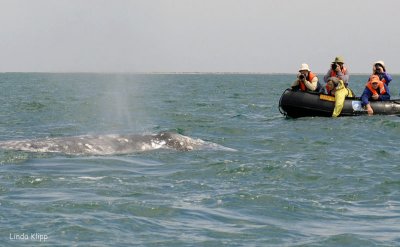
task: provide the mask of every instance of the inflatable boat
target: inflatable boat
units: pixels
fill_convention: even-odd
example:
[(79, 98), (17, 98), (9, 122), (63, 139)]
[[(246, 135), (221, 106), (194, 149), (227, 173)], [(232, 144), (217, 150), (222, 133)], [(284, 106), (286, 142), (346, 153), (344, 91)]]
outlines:
[[(335, 98), (332, 96), (324, 94), (299, 91), (298, 90), (286, 89), (281, 96), (279, 103), (279, 110), (283, 115), (294, 118), (318, 116), (325, 117), (331, 117), (332, 115), (335, 103)], [(400, 115), (400, 99), (395, 100), (385, 101), (371, 101), (370, 104), (374, 111), (374, 115)], [(367, 114), (367, 111), (362, 107), (360, 98), (346, 98), (342, 111), (340, 116), (355, 116)]]

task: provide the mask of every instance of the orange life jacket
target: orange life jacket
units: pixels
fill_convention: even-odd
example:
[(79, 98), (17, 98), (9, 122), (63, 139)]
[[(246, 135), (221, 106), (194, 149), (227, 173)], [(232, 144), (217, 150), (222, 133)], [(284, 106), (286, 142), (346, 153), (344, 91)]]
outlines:
[(380, 81), (378, 84), (379, 92), (381, 93), (379, 93), (372, 87), (372, 83), (370, 81), (368, 82), (367, 82), (366, 86), (372, 93), (373, 94), (382, 95), (386, 93), (385, 87), (384, 86), (384, 82)]
[[(331, 69), (330, 77), (337, 77), (337, 75), (336, 71), (332, 70)], [(347, 73), (347, 68), (343, 66), (343, 69), (341, 69), (342, 74), (345, 75), (346, 71)], [(326, 90), (329, 95), (331, 94), (331, 93), (327, 85), (326, 86)]]
[[(306, 91), (307, 89), (307, 88), (304, 82), (303, 81), (299, 81), (299, 86), (301, 91)], [(307, 77), (306, 80), (311, 82), (316, 75), (310, 71), (309, 72)]]

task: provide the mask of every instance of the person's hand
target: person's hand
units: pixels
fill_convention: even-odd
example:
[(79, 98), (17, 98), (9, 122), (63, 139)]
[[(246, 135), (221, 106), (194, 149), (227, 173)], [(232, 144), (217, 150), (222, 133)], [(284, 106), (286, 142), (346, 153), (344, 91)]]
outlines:
[(372, 97), (372, 99), (377, 100), (379, 99), (379, 95), (377, 94), (373, 94)]
[(367, 106), (366, 104), (367, 111), (369, 116), (372, 116), (374, 112), (373, 111), (372, 107), (371, 107), (369, 103)]
[(378, 66), (375, 68), (375, 73), (378, 74), (384, 73), (383, 72), (383, 71), (382, 67)]

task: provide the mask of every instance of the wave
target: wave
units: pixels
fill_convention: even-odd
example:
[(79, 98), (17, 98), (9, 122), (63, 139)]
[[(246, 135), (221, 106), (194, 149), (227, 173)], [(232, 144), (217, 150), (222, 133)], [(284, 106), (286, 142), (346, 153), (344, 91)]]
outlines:
[(46, 138), (40, 139), (16, 140), (2, 141), (0, 144), (0, 149), (22, 151), (44, 153), (61, 153), (71, 155), (103, 155), (126, 154), (142, 151), (160, 149), (173, 149), (181, 151), (200, 150), (208, 149), (214, 150), (237, 151), (218, 144), (197, 139), (175, 133), (167, 132), (150, 135), (87, 135), (67, 137)]

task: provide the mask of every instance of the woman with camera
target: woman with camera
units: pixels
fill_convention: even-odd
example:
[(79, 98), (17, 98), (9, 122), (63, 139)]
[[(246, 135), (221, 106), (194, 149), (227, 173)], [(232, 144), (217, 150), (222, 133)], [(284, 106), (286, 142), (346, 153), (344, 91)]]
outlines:
[[(335, 59), (332, 63), (330, 68), (327, 73), (324, 77), (324, 81), (327, 83), (329, 78), (334, 77), (335, 77), (343, 81), (346, 88), (348, 86), (349, 74), (348, 70), (344, 65), (344, 58), (339, 56), (335, 58)], [(327, 89), (328, 94), (330, 94), (328, 87), (326, 87)]]
[(373, 74), (371, 75), (377, 75), (381, 81), (387, 85), (387, 87), (392, 80), (392, 79), (391, 75), (386, 72), (386, 68), (384, 62), (385, 61), (378, 61), (373, 64)]
[(303, 63), (302, 65), (301, 63), (301, 68), (299, 69), (299, 73), (296, 80), (292, 83), (291, 87), (296, 90), (300, 89), (301, 91), (322, 92), (323, 88), (319, 82), (318, 83), (318, 79), (316, 75), (310, 71), (308, 64)]

